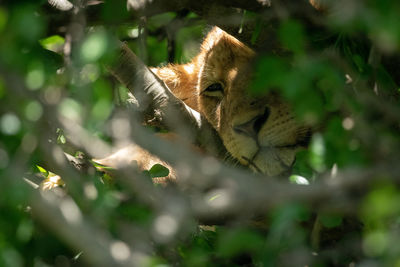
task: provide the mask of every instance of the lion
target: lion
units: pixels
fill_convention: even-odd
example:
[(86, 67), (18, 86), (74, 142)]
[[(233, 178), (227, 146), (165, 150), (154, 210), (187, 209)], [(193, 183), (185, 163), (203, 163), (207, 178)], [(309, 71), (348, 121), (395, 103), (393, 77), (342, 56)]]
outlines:
[[(220, 136), (226, 149), (234, 159), (253, 171), (270, 176), (279, 176), (288, 173), (295, 161), (296, 153), (307, 146), (310, 136), (310, 130), (296, 121), (289, 105), (281, 98), (277, 92), (269, 92), (263, 95), (253, 95), (248, 89), (252, 76), (251, 64), (254, 60), (256, 55), (254, 51), (244, 44), (218, 27), (213, 27), (202, 42), (199, 54), (190, 62), (186, 64), (170, 64), (164, 67), (150, 69), (163, 80), (172, 92), (189, 106), (204, 115)], [(158, 162), (164, 165), (170, 166), (156, 157), (153, 157), (139, 147), (125, 149), (124, 153), (119, 152), (98, 162), (105, 165), (114, 165), (113, 160), (120, 159), (129, 155), (130, 159), (136, 161), (141, 169), (145, 169)]]

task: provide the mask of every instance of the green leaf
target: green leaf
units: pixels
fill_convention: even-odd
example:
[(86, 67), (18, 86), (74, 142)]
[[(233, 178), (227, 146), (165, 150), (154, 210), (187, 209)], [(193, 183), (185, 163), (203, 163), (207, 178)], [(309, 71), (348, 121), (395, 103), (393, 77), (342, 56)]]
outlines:
[(60, 144), (64, 144), (66, 143), (66, 139), (63, 133), (63, 130), (59, 128), (58, 127), (56, 131), (57, 135), (57, 143)]
[(103, 165), (95, 161), (92, 160), (90, 161), (95, 168), (106, 170), (115, 170), (115, 168), (108, 166)]
[[(380, 185), (376, 185), (374, 189), (367, 195), (364, 201), (361, 211), (364, 221), (370, 228), (375, 228), (382, 227), (384, 223), (400, 214), (400, 191), (396, 187), (391, 184), (382, 184)], [(382, 181), (387, 178), (382, 177)]]
[(323, 172), (326, 168), (325, 161), (325, 154), (326, 152), (325, 143), (322, 135), (318, 134), (314, 134), (311, 141), (310, 148), (310, 165), (317, 171)]
[(366, 234), (363, 240), (363, 249), (366, 255), (373, 257), (381, 256), (383, 254), (387, 251), (391, 236), (386, 231), (378, 230)]
[(62, 48), (65, 42), (65, 39), (62, 37), (58, 35), (52, 35), (52, 36), (39, 40), (40, 45), (46, 49), (56, 52), (59, 51), (60, 48)]
[(291, 175), (289, 178), (290, 182), (296, 184), (305, 185), (309, 185), (309, 181), (304, 177), (297, 175)]
[(8, 17), (7, 9), (6, 11), (4, 8), (0, 7), (0, 32), (4, 29), (7, 23)]
[(38, 165), (36, 165), (36, 166), (40, 173), (42, 173), (46, 178), (49, 174), (49, 172), (45, 169), (42, 167)]
[(287, 74), (289, 70), (289, 66), (285, 60), (281, 58), (272, 56), (261, 56), (256, 63), (256, 69), (254, 78), (250, 87), (250, 92), (256, 94), (265, 93), (272, 88), (278, 88), (283, 86), (287, 78)]
[(45, 29), (45, 23), (42, 16), (35, 15), (37, 14), (35, 6), (31, 5), (25, 5), (21, 4), (17, 11), (15, 12), (13, 16), (10, 16), (10, 24), (20, 40), (22, 40), (27, 43), (36, 43), (39, 37), (41, 36)]
[(83, 41), (80, 52), (82, 60), (87, 63), (92, 62), (94, 62), (100, 59), (107, 51), (107, 49), (109, 45), (109, 41), (107, 36), (105, 32), (101, 31), (96, 32), (92, 33)]
[(281, 41), (284, 46), (296, 53), (300, 53), (304, 51), (305, 40), (304, 31), (302, 24), (292, 20), (288, 20), (282, 24), (279, 30), (279, 36)]
[(151, 178), (160, 177), (164, 177), (169, 175), (169, 169), (160, 164), (154, 164), (149, 171)]
[(256, 26), (253, 32), (252, 33), (251, 39), (251, 43), (253, 46), (256, 42), (259, 36), (263, 25), (262, 26), (262, 21), (259, 19), (257, 19)]

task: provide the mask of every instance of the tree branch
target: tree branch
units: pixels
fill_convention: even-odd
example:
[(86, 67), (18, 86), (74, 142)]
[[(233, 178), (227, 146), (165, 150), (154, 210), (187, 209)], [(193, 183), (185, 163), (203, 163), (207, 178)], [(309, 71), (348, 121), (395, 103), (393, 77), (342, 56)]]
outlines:
[(140, 60), (123, 42), (120, 47), (120, 55), (114, 64), (108, 67), (112, 74), (134, 94), (139, 104), (139, 110), (145, 114), (152, 114), (156, 111), (159, 115), (157, 115), (160, 123), (168, 128), (181, 134), (188, 140), (196, 143), (213, 155), (220, 158), (226, 155), (226, 150), (220, 138), (215, 130), (205, 118), (198, 112), (189, 107), (182, 101), (173, 95), (164, 82), (157, 77), (148, 67), (143, 64)]

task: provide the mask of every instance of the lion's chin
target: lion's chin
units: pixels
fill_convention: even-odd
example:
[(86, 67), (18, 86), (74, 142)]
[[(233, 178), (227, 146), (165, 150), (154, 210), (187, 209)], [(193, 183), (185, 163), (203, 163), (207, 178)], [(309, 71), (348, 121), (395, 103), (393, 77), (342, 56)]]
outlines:
[(278, 148), (272, 147), (274, 148), (263, 148), (259, 150), (259, 151), (252, 160), (248, 162), (249, 166), (252, 170), (256, 172), (265, 174), (268, 176), (284, 176), (289, 175), (292, 167), (294, 163), (297, 150), (296, 148), (290, 148), (284, 147)]
[(260, 146), (249, 138), (242, 138), (241, 140), (235, 139), (227, 139), (231, 142), (225, 142), (226, 147), (232, 156), (239, 161), (242, 165), (246, 166), (256, 173), (264, 174), (268, 176), (276, 176), (281, 177), (290, 175), (291, 170), (295, 160), (297, 152), (304, 149), (303, 145), (298, 143), (290, 144), (280, 144), (272, 146)]

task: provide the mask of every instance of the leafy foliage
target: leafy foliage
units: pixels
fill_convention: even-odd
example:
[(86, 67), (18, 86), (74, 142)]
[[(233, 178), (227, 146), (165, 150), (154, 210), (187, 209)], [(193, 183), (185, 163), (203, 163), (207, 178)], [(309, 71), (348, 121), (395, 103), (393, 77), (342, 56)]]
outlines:
[[(147, 17), (146, 22), (127, 11), (125, 1), (104, 1), (92, 22), (89, 12), (86, 23), (81, 14), (62, 13), (48, 8), (46, 1), (6, 1), (0, 10), (0, 266), (104, 265), (111, 264), (150, 266), (170, 265), (197, 266), (306, 266), (342, 266), (355, 263), (395, 267), (400, 264), (399, 233), (400, 212), (399, 169), (400, 75), (398, 71), (400, 40), (399, 1), (344, 1), (342, 6), (334, 5), (330, 15), (323, 16), (323, 30), (310, 29), (305, 21), (295, 17), (279, 21), (276, 32), (277, 43), (286, 52), (282, 55), (269, 51), (261, 53), (254, 65), (255, 76), (249, 90), (255, 94), (276, 90), (291, 103), (298, 120), (315, 128), (309, 149), (298, 154), (290, 181), (305, 189), (314, 184), (333, 185), (342, 171), (351, 170), (348, 186), (356, 174), (366, 174), (356, 187), (351, 188), (351, 195), (336, 194), (335, 205), (320, 203), (312, 205), (304, 192), (304, 203), (292, 202), (277, 193), (270, 212), (256, 219), (242, 205), (239, 215), (220, 226), (201, 226), (179, 201), (186, 202), (169, 193), (169, 188), (149, 186), (142, 173), (130, 173), (144, 187), (130, 186), (128, 181), (113, 178), (97, 164), (82, 167), (79, 160), (83, 160), (81, 151), (87, 152), (62, 131), (66, 127), (57, 122), (60, 117), (66, 118), (106, 144), (112, 144), (113, 128), (125, 125), (108, 123), (115, 110), (125, 105), (129, 97), (125, 89), (111, 78), (105, 64), (114, 60), (115, 36), (124, 41), (149, 65), (165, 64), (172, 60), (186, 62), (195, 55), (206, 26), (203, 18), (189, 11), (165, 12)], [(247, 17), (256, 22), (250, 43), (256, 43), (265, 24), (262, 13), (244, 12)], [(147, 173), (151, 178), (167, 176), (170, 170), (157, 163)], [(74, 156), (79, 168), (87, 170), (81, 173), (67, 163), (62, 151)], [(157, 192), (167, 191), (167, 197), (157, 199)], [(38, 185), (51, 191), (42, 193)]]

